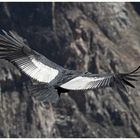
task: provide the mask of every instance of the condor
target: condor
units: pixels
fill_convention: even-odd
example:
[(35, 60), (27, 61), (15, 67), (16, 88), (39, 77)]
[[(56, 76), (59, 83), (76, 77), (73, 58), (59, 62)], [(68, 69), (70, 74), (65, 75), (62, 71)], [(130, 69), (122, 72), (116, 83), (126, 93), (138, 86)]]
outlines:
[(32, 50), (29, 46), (25, 44), (23, 40), (19, 35), (14, 32), (9, 31), (9, 33), (3, 31), (3, 34), (0, 34), (0, 59), (5, 59), (11, 62), (12, 63), (24, 73), (31, 78), (39, 82), (38, 83), (37, 85), (31, 87), (31, 91), (33, 96), (37, 98), (39, 100), (45, 102), (56, 102), (58, 99), (60, 94), (63, 92), (82, 90), (87, 90), (99, 88), (109, 87), (117, 87), (125, 91), (126, 91), (126, 85), (131, 87), (134, 88), (134, 85), (131, 84), (131, 81), (137, 81), (137, 77), (140, 77), (139, 72), (140, 66), (135, 70), (131, 72), (127, 73), (117, 73), (101, 75), (100, 74), (84, 73), (72, 70), (69, 70), (62, 67), (56, 64), (45, 57), (34, 50)]

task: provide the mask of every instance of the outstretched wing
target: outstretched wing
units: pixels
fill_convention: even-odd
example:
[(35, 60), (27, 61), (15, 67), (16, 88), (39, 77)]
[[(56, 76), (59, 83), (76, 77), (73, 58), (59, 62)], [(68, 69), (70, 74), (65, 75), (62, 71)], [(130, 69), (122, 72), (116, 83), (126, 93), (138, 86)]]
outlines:
[(99, 88), (107, 87), (111, 87), (115, 86), (124, 90), (126, 90), (125, 84), (126, 85), (127, 85), (133, 88), (134, 88), (134, 85), (133, 85), (129, 82), (133, 81), (137, 81), (136, 77), (140, 77), (140, 75), (138, 75), (138, 70), (140, 69), (140, 65), (137, 69), (129, 73), (112, 74), (102, 75), (96, 75), (84, 76), (80, 76), (76, 77), (69, 81), (59, 86), (61, 87), (61, 88), (69, 90), (85, 90)]
[(61, 67), (54, 63), (49, 60), (42, 55), (33, 50), (26, 45), (21, 37), (14, 32), (11, 32), (7, 33), (4, 31), (2, 32), (5, 34), (1, 35), (0, 36), (0, 58), (6, 59), (13, 63), (18, 67), (27, 75), (32, 78), (40, 82), (50, 83), (58, 74), (62, 67)]

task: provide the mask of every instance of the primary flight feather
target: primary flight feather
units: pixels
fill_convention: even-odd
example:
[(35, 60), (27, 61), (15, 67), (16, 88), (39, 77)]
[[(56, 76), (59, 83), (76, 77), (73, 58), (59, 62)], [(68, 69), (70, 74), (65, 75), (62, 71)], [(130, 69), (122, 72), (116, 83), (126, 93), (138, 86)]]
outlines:
[[(63, 92), (74, 90), (86, 90), (98, 88), (109, 87), (113, 87), (115, 86), (122, 89), (122, 90), (126, 90), (126, 85), (130, 86), (130, 87), (134, 88), (134, 85), (132, 85), (131, 81), (136, 81), (139, 76), (139, 72), (140, 66), (135, 70), (129, 73), (119, 73), (100, 75), (101, 74), (84, 73), (72, 70), (65, 69), (62, 67), (56, 64), (37, 52), (24, 43), (23, 39), (16, 33), (11, 31), (8, 33), (4, 31), (3, 30), (3, 34), (0, 34), (0, 59), (5, 59), (9, 61), (15, 65), (24, 73), (31, 78), (39, 82), (40, 83), (32, 87), (31, 88), (32, 95), (36, 97), (38, 100), (46, 102), (46, 101), (55, 102), (57, 98), (58, 100), (59, 95)], [(51, 93), (49, 89), (51, 89), (54, 88), (54, 91), (52, 92)]]

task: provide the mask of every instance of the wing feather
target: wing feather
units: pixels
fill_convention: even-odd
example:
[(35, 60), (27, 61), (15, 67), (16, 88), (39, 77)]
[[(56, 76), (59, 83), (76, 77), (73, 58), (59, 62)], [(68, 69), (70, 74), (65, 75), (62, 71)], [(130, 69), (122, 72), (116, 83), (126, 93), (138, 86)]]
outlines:
[(109, 74), (101, 76), (102, 75), (95, 75), (93, 74), (89, 76), (80, 76), (76, 77), (69, 81), (68, 81), (60, 86), (62, 88), (69, 90), (85, 90), (98, 88), (109, 87), (109, 86), (112, 87), (116, 86), (117, 87), (122, 89), (126, 91), (126, 85), (130, 87), (135, 88), (135, 86), (130, 82), (133, 81), (137, 81), (136, 77), (140, 77), (139, 72), (140, 67), (137, 68), (137, 69), (132, 72), (124, 74), (123, 73), (117, 74)]
[(23, 41), (23, 39), (15, 33), (10, 31), (9, 34), (7, 32), (3, 31), (4, 35), (0, 35), (0, 58), (3, 58), (8, 60), (13, 63), (18, 67), (27, 75), (32, 78), (40, 82), (43, 82), (48, 83), (52, 81), (57, 76), (59, 72), (62, 67), (61, 67), (54, 63), (49, 60), (42, 55), (29, 48)]

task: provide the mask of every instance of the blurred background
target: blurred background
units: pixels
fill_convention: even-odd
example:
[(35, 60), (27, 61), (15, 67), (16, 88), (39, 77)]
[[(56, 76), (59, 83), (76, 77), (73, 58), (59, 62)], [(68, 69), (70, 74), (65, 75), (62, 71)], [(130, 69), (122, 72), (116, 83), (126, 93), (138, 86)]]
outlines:
[[(71, 3), (39, 3), (22, 3), (14, 2), (12, 3), (0, 3), (0, 30), (13, 30), (23, 37), (30, 47), (34, 49), (56, 63), (66, 68), (71, 69), (96, 73), (127, 72), (134, 69), (140, 65), (140, 3), (85, 3), (81, 2)], [(38, 102), (29, 96), (28, 85), (29, 80), (25, 75), (21, 74), (19, 70), (11, 64), (4, 60), (0, 60), (0, 137), (83, 137), (140, 137), (140, 82), (136, 82), (136, 89), (128, 89), (128, 93), (124, 93), (115, 91), (110, 88), (103, 89), (85, 92), (74, 92), (62, 94), (59, 102), (55, 105), (49, 105), (45, 108)]]

